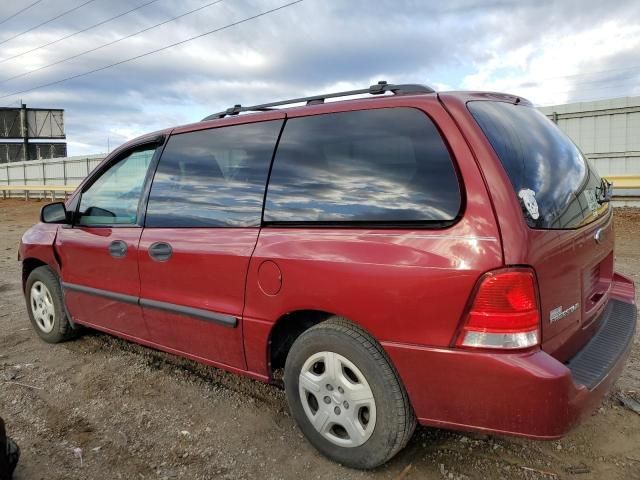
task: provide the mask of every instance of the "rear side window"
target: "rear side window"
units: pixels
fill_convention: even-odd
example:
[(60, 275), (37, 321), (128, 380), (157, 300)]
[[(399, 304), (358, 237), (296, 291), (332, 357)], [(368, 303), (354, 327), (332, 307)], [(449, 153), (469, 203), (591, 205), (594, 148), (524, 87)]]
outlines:
[(560, 229), (575, 228), (591, 222), (607, 211), (608, 207), (598, 200), (602, 197), (602, 179), (574, 143), (554, 124), (541, 113), (532, 107), (501, 102), (485, 101), (473, 101), (468, 103), (468, 108), (488, 139), (500, 160), (520, 201), (524, 217), (530, 227), (545, 229)]
[(389, 223), (418, 222), (451, 223), (460, 211), (461, 197), (457, 176), (448, 151), (436, 127), (423, 112), (410, 108), (391, 108), (337, 113), (290, 119), (286, 123), (274, 162), (267, 192), (264, 216), (266, 222), (324, 223), (343, 222)]
[(145, 227), (247, 227), (260, 225), (266, 180), (275, 145), (282, 126), (282, 120), (278, 120), (218, 128), (175, 135), (170, 138), (161, 157), (151, 188), (145, 223)]

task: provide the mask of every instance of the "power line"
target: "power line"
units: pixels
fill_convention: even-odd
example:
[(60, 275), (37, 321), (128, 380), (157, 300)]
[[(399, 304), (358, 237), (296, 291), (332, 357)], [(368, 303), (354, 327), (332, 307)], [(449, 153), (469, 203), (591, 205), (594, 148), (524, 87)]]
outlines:
[[(614, 88), (620, 88), (633, 86), (638, 83), (637, 76), (625, 78), (613, 79), (608, 78), (582, 82), (577, 82), (570, 84), (567, 88), (554, 90), (543, 84), (542, 81), (528, 82), (531, 83), (527, 85), (519, 84), (509, 84), (500, 90), (507, 91), (513, 91), (531, 89), (542, 89), (546, 93), (560, 94), (565, 93), (569, 93), (577, 90), (581, 92), (598, 91)], [(581, 85), (592, 85), (585, 88)]]
[(81, 52), (80, 53), (34, 69), (6, 78), (0, 79), (0, 84), (2, 84), (15, 79), (24, 77), (32, 73), (40, 71), (65, 62), (85, 55), (115, 44), (138, 35), (174, 21), (224, 1), (225, 0), (216, 0), (202, 6), (187, 12), (146, 28), (91, 49)]
[[(609, 96), (607, 97), (598, 96), (598, 94), (613, 89), (617, 89), (617, 91), (629, 90), (636, 85), (626, 83), (630, 79), (625, 79), (614, 82), (612, 82), (608, 85), (598, 86), (593, 86), (589, 88), (580, 88), (576, 87), (563, 90), (552, 90), (542, 87), (529, 87), (534, 88), (543, 89), (545, 95), (554, 94), (551, 96), (556, 96), (571, 93), (580, 95), (569, 101), (560, 102), (556, 101), (538, 104), (534, 102), (536, 107), (556, 105), (567, 103), (572, 103), (588, 101), (596, 101), (609, 98), (616, 98), (624, 96), (633, 96), (632, 92), (625, 95), (618, 95), (614, 97)], [(507, 88), (509, 87), (500, 90), (507, 91), (517, 92), (517, 88)], [(528, 99), (533, 99), (532, 95), (525, 95)]]
[[(547, 85), (546, 87), (543, 79), (531, 81), (526, 83), (513, 84), (506, 89), (543, 89), (548, 93), (569, 93), (575, 90), (586, 91), (599, 91), (611, 88), (633, 86), (638, 83), (638, 79), (640, 72), (626, 74), (621, 78), (602, 78), (569, 83), (566, 88), (558, 89), (553, 89)], [(620, 69), (611, 69), (612, 72)], [(588, 85), (587, 88), (583, 86)]]
[[(140, 34), (201, 10), (224, 0), (220, 0), (205, 5), (168, 20), (144, 29), (116, 40), (78, 54), (20, 74), (2, 79), (0, 79), (0, 84), (34, 73), (79, 57), (111, 45)], [(10, 57), (0, 60), (0, 64), (13, 59), (59, 42), (102, 25), (148, 5), (159, 0), (152, 0), (146, 3), (120, 14), (86, 28), (43, 45)], [(604, 70), (561, 76), (543, 78), (536, 81), (539, 85), (542, 81), (557, 79), (566, 79), (574, 77), (579, 77), (604, 73), (608, 73), (612, 71), (640, 69), (640, 65), (628, 67), (621, 67)], [(572, 85), (580, 85), (607, 81), (607, 79), (599, 79), (581, 82), (576, 82)], [(528, 82), (512, 86), (515, 88), (527, 88), (536, 87), (533, 85), (527, 85)], [(561, 92), (567, 92), (572, 90), (566, 90)], [(76, 8), (82, 7), (84, 3)]]
[(27, 10), (41, 2), (43, 0), (38, 0), (25, 7), (11, 15), (0, 21), (0, 25), (3, 24), (8, 21), (17, 16), (21, 13)]
[[(515, 92), (519, 90), (532, 89), (543, 89), (545, 93), (560, 94), (573, 92), (577, 90), (582, 93), (586, 92), (608, 90), (606, 89), (617, 88), (631, 87), (638, 82), (638, 78), (640, 72), (626, 74), (624, 78), (603, 78), (573, 82), (569, 84), (567, 88), (561, 89), (552, 89), (544, 84), (545, 80), (572, 78), (570, 77), (582, 76), (582, 74), (552, 77), (531, 80), (526, 82), (514, 83), (507, 83), (505, 87), (498, 89), (501, 91), (510, 91)], [(596, 72), (592, 72), (592, 74), (599, 74), (625, 70), (640, 70), (640, 65), (632, 67), (613, 68)], [(591, 85), (585, 88), (584, 85)]]
[[(584, 76), (604, 74), (620, 71), (630, 71), (640, 70), (640, 64), (634, 66), (610, 68), (611, 69), (562, 76), (538, 78), (535, 78), (531, 80), (512, 85), (512, 88), (535, 88), (537, 87), (544, 88), (543, 82), (550, 80), (560, 80)], [(570, 85), (584, 85), (611, 81), (610, 78), (599, 78), (574, 82)], [(633, 81), (640, 73), (640, 71), (637, 73), (630, 73), (628, 77), (626, 78), (617, 79), (616, 82), (623, 81)], [(559, 92), (570, 91), (568, 90), (564, 90)]]
[(127, 11), (85, 28), (65, 36), (58, 38), (58, 39), (12, 56), (0, 60), (0, 64), (4, 63), (8, 61), (22, 56), (55, 44), (72, 37), (108, 23), (124, 16), (130, 13), (143, 8), (160, 0), (151, 0), (143, 4)]
[(599, 95), (595, 92), (587, 94), (581, 91), (573, 92), (579, 94), (579, 96), (569, 97), (569, 99), (561, 102), (558, 101), (541, 103), (542, 104), (536, 104), (536, 107), (543, 107), (561, 105), (569, 103), (575, 103), (588, 102), (621, 98), (638, 96), (637, 92), (635, 95), (631, 92), (626, 94), (618, 93), (614, 93), (610, 95), (606, 96)]
[(22, 100), (14, 100), (8, 104), (4, 105), (1, 107), (0, 108), (7, 108), (14, 107), (14, 104), (18, 104), (18, 106), (21, 106), (22, 102)]
[[(537, 79), (534, 81), (538, 84), (545, 81), (552, 80), (559, 80), (577, 77), (587, 77), (593, 75), (605, 74), (620, 71), (629, 71), (640, 70), (640, 65), (632, 65), (632, 66), (609, 68), (609, 69), (565, 75), (550, 77), (546, 77)], [(602, 81), (607, 81), (607, 79), (594, 79), (592, 80), (587, 80), (579, 82), (576, 82), (572, 85), (580, 85), (592, 83), (596, 83)], [(512, 88), (533, 88), (532, 82), (521, 82)]]
[[(622, 82), (635, 81), (637, 84), (637, 78), (640, 72), (636, 73), (626, 74), (623, 78), (603, 78), (583, 81), (571, 83), (570, 85), (575, 87), (575, 86), (596, 84), (607, 83), (612, 83), (616, 84)], [(595, 86), (589, 88), (599, 88)], [(613, 71), (617, 69), (612, 69)], [(639, 66), (636, 69), (640, 68)], [(607, 88), (606, 86), (603, 88)]]
[(114, 63), (89, 71), (69, 77), (58, 80), (20, 91), (14, 92), (6, 95), (0, 96), (0, 99), (6, 98), (12, 96), (63, 83), (67, 81), (86, 76), (98, 72), (142, 58), (197, 39), (210, 35), (267, 15), (305, 1), (303, 0), (295, 0), (279, 6), (240, 20), (186, 39), (124, 60)]
[(593, 96), (586, 97), (582, 97), (572, 98), (566, 101), (562, 102), (547, 103), (541, 104), (535, 104), (535, 108), (548, 107), (562, 105), (577, 103), (594, 102), (605, 100), (611, 100), (630, 97), (633, 95), (619, 95), (613, 97), (609, 96), (605, 97), (591, 97)]
[(48, 20), (26, 30), (2, 41), (0, 41), (0, 45), (8, 42), (23, 35), (39, 28), (40, 27), (50, 23), (72, 12), (81, 8), (86, 5), (97, 0), (88, 0), (83, 3), (64, 12)]
[(614, 71), (635, 70), (640, 69), (640, 65), (632, 65), (634, 66), (619, 67), (611, 68), (603, 70), (579, 73), (560, 76), (548, 77), (539, 79), (539, 81), (553, 80), (558, 79), (565, 79), (569, 78), (587, 76), (600, 74), (604, 73), (608, 73)]

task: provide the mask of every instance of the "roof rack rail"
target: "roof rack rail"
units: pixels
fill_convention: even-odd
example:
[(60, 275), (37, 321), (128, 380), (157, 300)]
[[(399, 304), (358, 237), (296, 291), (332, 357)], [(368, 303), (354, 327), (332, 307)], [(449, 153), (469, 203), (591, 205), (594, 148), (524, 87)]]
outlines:
[(304, 97), (245, 107), (238, 104), (221, 112), (210, 115), (201, 120), (204, 121), (223, 118), (227, 116), (237, 115), (242, 112), (255, 111), (264, 111), (273, 110), (275, 107), (298, 103), (306, 102), (307, 105), (311, 105), (324, 103), (325, 99), (365, 94), (377, 95), (391, 92), (396, 95), (423, 94), (433, 93), (436, 91), (427, 86), (418, 84), (389, 84), (385, 81), (379, 81), (378, 83), (369, 87), (369, 88)]

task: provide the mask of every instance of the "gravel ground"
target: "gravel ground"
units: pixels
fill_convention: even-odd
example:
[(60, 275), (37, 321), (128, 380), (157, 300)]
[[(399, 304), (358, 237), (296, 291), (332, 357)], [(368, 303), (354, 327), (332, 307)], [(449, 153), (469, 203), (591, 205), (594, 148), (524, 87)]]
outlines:
[[(6, 419), (9, 431), (24, 450), (16, 475), (16, 480), (61, 479), (175, 479), (244, 478), (441, 479), (640, 479), (640, 416), (619, 404), (614, 395), (608, 397), (596, 413), (561, 441), (541, 442), (419, 428), (406, 449), (384, 467), (371, 472), (351, 471), (321, 457), (303, 438), (289, 415), (282, 390), (94, 332), (73, 342), (52, 346), (40, 341), (29, 325), (20, 285), (20, 265), (16, 260), (16, 251), (21, 233), (35, 221), (42, 203), (0, 199), (0, 415)], [(622, 208), (616, 211), (617, 269), (640, 281), (640, 211)], [(614, 390), (640, 400), (640, 339), (636, 335), (633, 354)]]

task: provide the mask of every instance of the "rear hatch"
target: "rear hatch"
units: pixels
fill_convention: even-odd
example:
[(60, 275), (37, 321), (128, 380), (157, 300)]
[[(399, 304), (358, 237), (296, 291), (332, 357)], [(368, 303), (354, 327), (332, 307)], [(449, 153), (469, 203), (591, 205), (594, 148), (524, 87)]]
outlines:
[(468, 107), (498, 156), (508, 176), (528, 227), (527, 244), (523, 246), (525, 263), (535, 268), (539, 287), (542, 328), (542, 348), (561, 361), (566, 361), (584, 345), (597, 329), (599, 316), (608, 302), (613, 270), (613, 253), (614, 241), (611, 211), (608, 201), (610, 188), (574, 143), (546, 117), (531, 106), (497, 101), (473, 101), (468, 103)]

